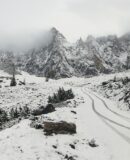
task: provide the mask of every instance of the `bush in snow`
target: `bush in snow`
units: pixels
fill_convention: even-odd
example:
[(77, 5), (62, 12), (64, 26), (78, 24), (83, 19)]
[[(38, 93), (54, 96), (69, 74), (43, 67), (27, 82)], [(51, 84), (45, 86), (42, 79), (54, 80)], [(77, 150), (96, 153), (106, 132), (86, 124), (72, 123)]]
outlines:
[(47, 83), (49, 80), (49, 78), (47, 76), (45, 80)]
[(25, 105), (22, 109), (21, 106), (18, 110), (18, 108), (12, 108), (9, 113), (10, 117), (10, 119), (15, 119), (21, 117), (22, 117), (26, 118), (30, 113), (30, 109), (26, 106)]
[(42, 106), (38, 109), (34, 110), (33, 109), (32, 115), (36, 116), (49, 113), (56, 111), (55, 110), (54, 106), (52, 104), (48, 104), (46, 107)]
[(64, 88), (59, 88), (58, 92), (53, 94), (53, 96), (49, 96), (48, 98), (48, 102), (51, 103), (57, 103), (68, 100), (69, 99), (73, 99), (74, 97), (74, 93), (73, 95), (72, 89), (70, 89), (66, 91), (65, 92)]
[(0, 109), (0, 124), (4, 123), (4, 122), (8, 121), (8, 116), (7, 112), (2, 109)]
[(43, 129), (44, 127), (42, 126), (44, 125), (35, 121), (32, 121), (30, 124), (31, 127), (37, 129)]
[(122, 79), (122, 84), (125, 85), (130, 82), (130, 79), (127, 77), (123, 78)]
[(13, 109), (15, 108), (12, 108), (9, 113), (10, 117), (10, 119), (14, 119), (19, 117), (20, 115), (20, 113), (17, 108)]
[(30, 114), (30, 110), (27, 106), (23, 106), (25, 107), (19, 109), (20, 115), (20, 116), (25, 118)]

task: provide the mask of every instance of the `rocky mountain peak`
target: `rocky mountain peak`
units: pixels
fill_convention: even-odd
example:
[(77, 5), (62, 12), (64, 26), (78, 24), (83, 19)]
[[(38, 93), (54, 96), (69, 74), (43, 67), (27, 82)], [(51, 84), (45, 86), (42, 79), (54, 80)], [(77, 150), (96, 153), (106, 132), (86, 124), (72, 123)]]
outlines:
[(88, 50), (89, 53), (94, 52), (92, 51), (97, 52), (99, 49), (99, 45), (95, 37), (94, 37), (90, 35), (87, 37), (86, 43)]
[(78, 39), (76, 43), (77, 47), (85, 48), (83, 47), (85, 47), (85, 43), (81, 37), (80, 37), (79, 41)]
[(93, 35), (88, 35), (88, 36), (86, 40), (87, 43), (91, 42), (96, 41), (95, 37), (91, 36)]
[(54, 27), (52, 27), (50, 31), (54, 34), (58, 34), (60, 32)]
[(63, 43), (67, 41), (63, 34), (61, 34), (54, 26), (53, 29), (52, 27), (50, 31), (52, 35), (52, 41), (56, 43)]

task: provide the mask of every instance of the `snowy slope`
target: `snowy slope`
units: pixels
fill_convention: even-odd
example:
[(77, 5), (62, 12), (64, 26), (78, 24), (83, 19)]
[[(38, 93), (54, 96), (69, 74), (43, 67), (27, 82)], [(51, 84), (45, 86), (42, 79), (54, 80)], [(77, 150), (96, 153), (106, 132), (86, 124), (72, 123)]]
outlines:
[[(73, 160), (105, 160), (129, 160), (130, 156), (130, 136), (130, 116), (128, 113), (124, 112), (118, 110), (115, 103), (98, 95), (90, 90), (93, 84), (98, 84), (107, 79), (108, 80), (112, 77), (114, 77), (114, 74), (112, 75), (89, 78), (78, 78), (74, 77), (69, 79), (51, 80), (49, 82), (45, 82), (45, 78), (38, 77), (29, 75), (26, 73), (22, 73), (22, 75), (17, 76), (17, 79), (23, 79), (26, 77), (27, 84), (25, 86), (9, 87), (3, 87), (0, 89), (1, 93), (0, 99), (1, 107), (8, 110), (12, 107), (16, 107), (21, 106), (28, 105), (29, 108), (33, 109), (46, 104), (48, 95), (52, 94), (61, 86), (67, 89), (72, 88), (76, 97), (71, 102), (68, 106), (64, 106), (57, 108), (55, 112), (50, 113), (45, 116), (41, 116), (41, 120), (56, 121), (61, 121), (61, 120), (75, 123), (77, 127), (77, 133), (74, 135), (61, 135), (45, 136), (42, 130), (37, 130), (30, 127), (31, 120), (23, 120), (19, 123), (10, 128), (4, 130), (0, 132), (0, 155), (1, 159), (6, 160), (30, 160), (43, 160), (41, 159), (50, 160), (60, 160), (67, 159), (66, 157), (70, 158)], [(91, 148), (88, 143), (94, 138), (98, 147)], [(105, 102), (110, 109), (110, 110), (105, 106)], [(70, 146), (75, 145), (75, 149)], [(5, 73), (0, 72), (3, 76)], [(128, 73), (124, 73), (124, 75), (128, 75)], [(75, 114), (70, 111), (75, 111)]]

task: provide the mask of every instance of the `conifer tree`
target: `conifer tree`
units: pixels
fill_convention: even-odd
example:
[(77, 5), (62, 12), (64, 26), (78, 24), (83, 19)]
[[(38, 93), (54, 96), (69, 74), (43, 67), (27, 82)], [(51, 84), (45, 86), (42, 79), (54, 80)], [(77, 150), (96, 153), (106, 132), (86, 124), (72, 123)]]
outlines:
[(10, 86), (16, 86), (15, 73), (15, 67), (13, 63), (13, 75), (11, 81)]

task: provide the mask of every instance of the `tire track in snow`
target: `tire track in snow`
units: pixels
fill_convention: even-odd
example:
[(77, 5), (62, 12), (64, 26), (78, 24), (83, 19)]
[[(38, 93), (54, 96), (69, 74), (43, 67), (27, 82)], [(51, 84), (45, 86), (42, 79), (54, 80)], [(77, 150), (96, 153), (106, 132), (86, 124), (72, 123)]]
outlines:
[(95, 107), (95, 103), (93, 98), (81, 88), (82, 92), (88, 96), (92, 102), (92, 109), (97, 116), (108, 126), (120, 136), (127, 142), (130, 144), (130, 138), (125, 135), (117, 130), (117, 129), (107, 122), (108, 121), (119, 126), (124, 128), (130, 130), (130, 127), (125, 126), (114, 121), (104, 116), (97, 111)]
[[(129, 121), (130, 123), (130, 118), (126, 117), (125, 116), (118, 113), (109, 108), (105, 101), (104, 100), (93, 93), (91, 91), (91, 95), (92, 94), (97, 98), (104, 104), (105, 108), (114, 114), (120, 117), (121, 118), (125, 119), (126, 121), (127, 119), (127, 123)], [(85, 89), (85, 91), (86, 91), (86, 90)]]
[(105, 119), (108, 120), (108, 121), (113, 123), (121, 127), (123, 127), (130, 130), (130, 127), (128, 127), (124, 125), (114, 121), (103, 115), (96, 110), (95, 105), (94, 99), (88, 94), (89, 93), (83, 92), (89, 96), (89, 97), (93, 102), (93, 103), (92, 107), (95, 113)]

